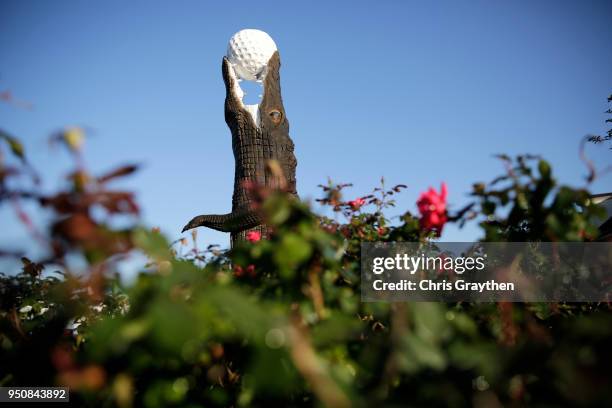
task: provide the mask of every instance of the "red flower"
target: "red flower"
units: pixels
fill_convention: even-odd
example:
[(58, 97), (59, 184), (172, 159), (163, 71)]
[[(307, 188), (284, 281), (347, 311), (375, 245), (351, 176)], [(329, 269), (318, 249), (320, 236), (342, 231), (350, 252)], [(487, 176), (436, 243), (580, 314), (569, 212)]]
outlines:
[(446, 203), (447, 191), (446, 183), (441, 183), (441, 189), (439, 195), (431, 186), (428, 191), (421, 193), (417, 202), (418, 209), (421, 215), (420, 222), (421, 228), (428, 230), (435, 230), (438, 236), (441, 234), (444, 225), (447, 221)]
[(250, 264), (249, 264), (246, 269), (246, 273), (247, 272), (249, 276), (254, 277), (256, 275), (255, 266), (256, 265)]
[(357, 199), (350, 201), (347, 204), (350, 206), (353, 211), (355, 211), (359, 210), (359, 208), (365, 204), (365, 200), (362, 198), (357, 198)]
[(234, 275), (235, 276), (239, 278), (247, 275), (251, 277), (255, 277), (256, 275), (256, 270), (255, 265), (251, 264), (250, 264), (245, 268), (241, 267), (243, 266), (235, 265), (233, 269)]
[(257, 231), (248, 231), (246, 235), (246, 239), (251, 242), (256, 242), (260, 240), (261, 238), (261, 232)]
[(242, 277), (244, 274), (244, 270), (241, 266), (237, 265), (235, 265), (234, 268), (234, 275), (237, 277)]

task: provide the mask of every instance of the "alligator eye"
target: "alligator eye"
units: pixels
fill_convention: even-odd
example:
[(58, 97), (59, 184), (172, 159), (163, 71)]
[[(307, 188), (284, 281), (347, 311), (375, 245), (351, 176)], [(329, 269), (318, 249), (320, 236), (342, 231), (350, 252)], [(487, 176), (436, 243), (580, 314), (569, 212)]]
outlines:
[(273, 110), (269, 112), (269, 115), (272, 122), (277, 125), (281, 122), (282, 118), (282, 114), (280, 111), (276, 110)]

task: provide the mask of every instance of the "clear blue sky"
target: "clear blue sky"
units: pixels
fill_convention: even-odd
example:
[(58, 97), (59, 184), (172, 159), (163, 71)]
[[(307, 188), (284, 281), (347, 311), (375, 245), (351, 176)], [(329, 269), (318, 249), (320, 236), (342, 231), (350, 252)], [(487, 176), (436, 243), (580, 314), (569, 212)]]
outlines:
[[(578, 157), (578, 142), (585, 133), (603, 133), (607, 96), (612, 90), (612, 2), (608, 1), (409, 1), (291, 2), (255, 1), (1, 1), (0, 6), (0, 90), (10, 89), (16, 97), (34, 103), (33, 112), (0, 103), (0, 126), (20, 137), (51, 190), (71, 163), (64, 151), (50, 149), (46, 142), (50, 133), (68, 124), (82, 125), (95, 130), (86, 147), (87, 164), (98, 172), (129, 161), (145, 164), (141, 172), (120, 185), (136, 190), (147, 226), (159, 226), (172, 238), (180, 237), (180, 229), (194, 214), (230, 211), (234, 168), (230, 136), (223, 117), (224, 89), (219, 67), (230, 35), (243, 28), (260, 28), (274, 37), (281, 54), (283, 95), (298, 160), (298, 190), (303, 198), (318, 198), (317, 185), (330, 177), (338, 181), (355, 183), (354, 195), (366, 193), (384, 175), (390, 183), (408, 184), (395, 214), (412, 209), (419, 192), (446, 180), (453, 209), (465, 204), (472, 182), (490, 180), (503, 169), (493, 153), (540, 153), (551, 161), (561, 182), (582, 185), (585, 170)], [(29, 249), (31, 242), (7, 209), (0, 209), (0, 245)], [(452, 226), (445, 231), (445, 241), (476, 239), (476, 227), (460, 230)], [(588, 151), (599, 166), (610, 163), (612, 153), (604, 147)], [(202, 240), (227, 245), (226, 234), (201, 230)], [(591, 186), (594, 192), (612, 191), (610, 175)]]

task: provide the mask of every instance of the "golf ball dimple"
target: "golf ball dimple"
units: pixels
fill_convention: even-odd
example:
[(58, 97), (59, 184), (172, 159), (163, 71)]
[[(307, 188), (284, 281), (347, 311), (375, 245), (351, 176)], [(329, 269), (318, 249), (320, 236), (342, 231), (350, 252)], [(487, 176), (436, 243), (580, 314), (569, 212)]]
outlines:
[(277, 49), (275, 42), (268, 34), (263, 31), (255, 29), (243, 29), (232, 36), (229, 42), (227, 52), (227, 57), (232, 64), (237, 75), (241, 79), (253, 81), (260, 80), (263, 71), (272, 55)]

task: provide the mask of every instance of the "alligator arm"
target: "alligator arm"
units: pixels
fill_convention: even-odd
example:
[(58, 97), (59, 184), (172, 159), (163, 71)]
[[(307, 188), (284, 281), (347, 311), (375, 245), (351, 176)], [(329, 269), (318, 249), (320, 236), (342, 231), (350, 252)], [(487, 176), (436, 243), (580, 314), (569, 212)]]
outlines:
[(182, 232), (198, 227), (207, 227), (218, 231), (234, 233), (237, 232), (258, 226), (262, 223), (262, 218), (257, 211), (236, 211), (231, 213), (220, 215), (202, 215), (194, 217), (183, 229)]

